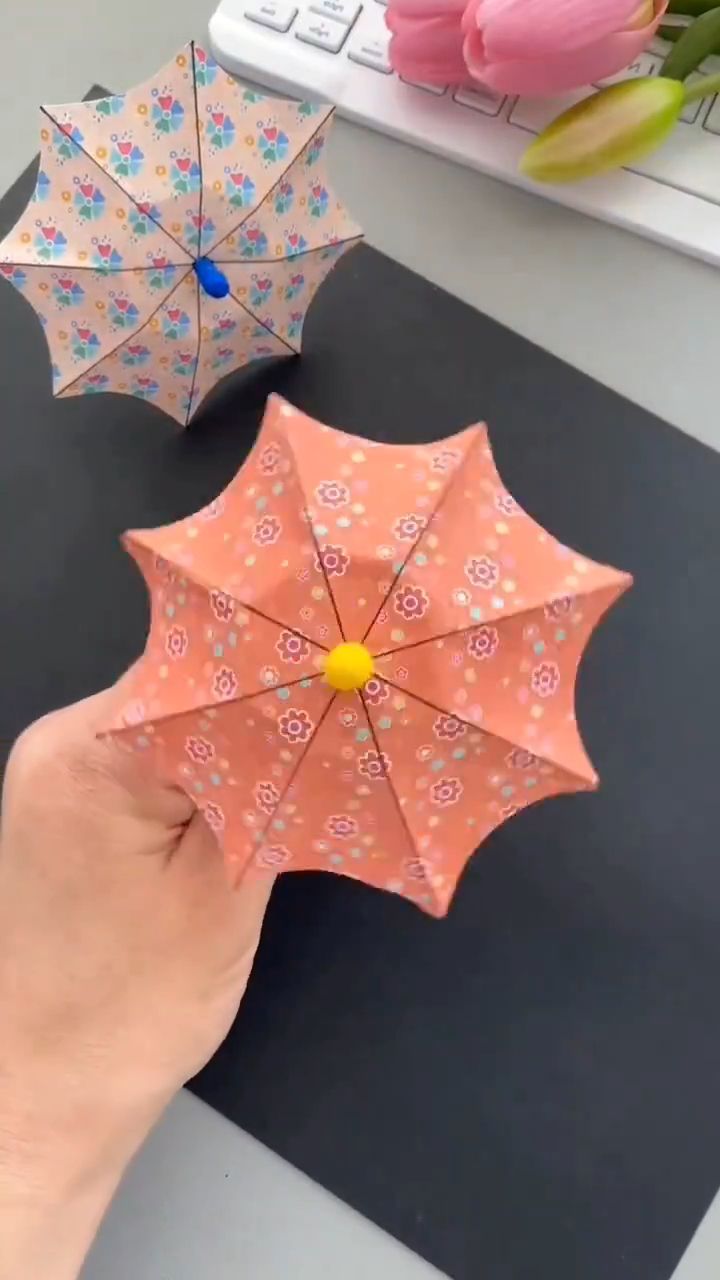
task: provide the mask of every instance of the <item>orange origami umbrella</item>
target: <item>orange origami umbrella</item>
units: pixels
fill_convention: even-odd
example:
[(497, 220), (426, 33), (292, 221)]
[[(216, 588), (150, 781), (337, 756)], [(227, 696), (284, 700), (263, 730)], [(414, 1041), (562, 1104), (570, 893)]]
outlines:
[(60, 397), (116, 390), (153, 402), (185, 426), (204, 397), (225, 374), (258, 358), (298, 353), (306, 313), (316, 291), (339, 258), (362, 234), (332, 192), (326, 172), (325, 149), (333, 108), (264, 97), (223, 73), (209, 53), (192, 42), (149, 81), (123, 95), (41, 109), (41, 156), (34, 198), (0, 247), (0, 274), (26, 296), (41, 320), (52, 358), (54, 393)]
[(334, 870), (405, 895), (433, 914), (444, 914), (469, 855), (496, 826), (534, 800), (597, 786), (597, 779), (579, 737), (574, 710), (574, 684), (583, 649), (600, 618), (632, 582), (630, 576), (568, 550), (532, 520), (506, 491), (494, 465), (484, 425), (429, 445), (380, 445), (331, 429), (272, 396), (253, 452), (223, 494), (202, 511), (169, 526), (127, 534), (126, 541), (149, 586), (153, 611), (146, 652), (132, 675), (130, 695), (111, 731), (134, 750), (147, 753), (160, 773), (191, 796), (216, 834), (235, 879), (253, 868)]

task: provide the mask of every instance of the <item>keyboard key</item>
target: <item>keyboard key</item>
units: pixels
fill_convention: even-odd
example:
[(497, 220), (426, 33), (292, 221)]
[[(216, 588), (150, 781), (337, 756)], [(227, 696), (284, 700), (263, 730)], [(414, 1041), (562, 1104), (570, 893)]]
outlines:
[(364, 36), (361, 31), (352, 37), (348, 44), (347, 56), (351, 61), (385, 74), (391, 74), (392, 70), (388, 56), (389, 32), (376, 36)]
[(533, 133), (539, 133), (566, 109), (588, 97), (588, 88), (573, 91), (561, 97), (538, 99), (526, 98), (517, 100), (510, 113), (509, 122)]
[(482, 88), (475, 89), (459, 88), (453, 93), (454, 101), (458, 104), (491, 116), (498, 116), (507, 95), (499, 94), (491, 90)]
[(422, 82), (414, 82), (401, 77), (402, 81), (409, 86), (437, 96), (442, 96), (446, 93), (448, 86), (443, 86), (434, 84), (430, 84)]
[(361, 6), (358, 0), (312, 0), (310, 7), (311, 12), (323, 16), (329, 17), (341, 22), (349, 27), (354, 24), (360, 11)]
[(660, 65), (660, 60), (643, 53), (624, 69), (597, 82), (599, 87), (604, 87), (630, 79), (656, 75)]
[(711, 133), (720, 134), (720, 97), (715, 97), (714, 101), (703, 122), (703, 128)]
[(287, 32), (295, 18), (298, 11), (295, 5), (284, 0), (256, 0), (255, 4), (250, 4), (245, 11), (245, 16), (252, 21), (268, 27), (279, 32)]
[(347, 36), (349, 29), (345, 23), (332, 18), (319, 16), (308, 11), (301, 16), (295, 28), (295, 35), (297, 39), (332, 53), (337, 53), (342, 46)]
[[(709, 98), (686, 103), (682, 108), (679, 119), (683, 122), (693, 124), (697, 121), (700, 111), (706, 109), (710, 102)], [(700, 74), (696, 72), (688, 76), (685, 82), (687, 86), (694, 80), (701, 78)]]

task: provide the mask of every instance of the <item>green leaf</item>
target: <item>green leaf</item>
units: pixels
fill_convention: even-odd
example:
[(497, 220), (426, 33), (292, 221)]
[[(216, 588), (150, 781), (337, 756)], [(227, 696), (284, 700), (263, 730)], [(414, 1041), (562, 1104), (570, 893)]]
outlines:
[(696, 17), (713, 10), (720, 6), (720, 0), (670, 0), (667, 9), (667, 13), (676, 13)]
[(720, 49), (720, 8), (716, 8), (696, 18), (694, 22), (683, 30), (681, 35), (667, 55), (661, 68), (660, 74), (668, 78), (683, 81), (710, 55)]

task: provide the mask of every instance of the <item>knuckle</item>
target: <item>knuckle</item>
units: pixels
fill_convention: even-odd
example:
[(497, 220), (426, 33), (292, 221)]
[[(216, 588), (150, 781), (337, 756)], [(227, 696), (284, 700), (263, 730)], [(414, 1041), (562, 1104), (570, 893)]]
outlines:
[(47, 716), (30, 725), (20, 735), (11, 749), (7, 767), (7, 780), (16, 784), (32, 781), (45, 774), (58, 755), (49, 724), (51, 717)]
[(67, 793), (68, 786), (82, 790), (91, 790), (97, 781), (98, 768), (91, 752), (83, 750), (72, 734), (67, 732), (64, 713), (60, 711), (50, 713), (32, 724), (22, 732), (11, 750), (7, 768), (6, 786), (16, 791), (28, 792), (37, 800), (46, 799), (55, 794), (59, 785)]

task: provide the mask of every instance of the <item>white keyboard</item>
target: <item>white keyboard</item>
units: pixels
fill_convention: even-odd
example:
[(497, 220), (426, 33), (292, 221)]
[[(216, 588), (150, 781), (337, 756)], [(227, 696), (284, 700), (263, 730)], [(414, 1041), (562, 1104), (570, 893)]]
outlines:
[[(714, 264), (720, 264), (720, 97), (690, 105), (667, 144), (631, 168), (569, 186), (534, 185), (517, 172), (518, 160), (531, 138), (565, 107), (587, 95), (585, 90), (554, 100), (517, 99), (478, 91), (409, 84), (393, 73), (388, 60), (388, 33), (384, 23), (384, 0), (222, 0), (210, 23), (210, 38), (217, 59), (231, 72), (281, 93), (333, 102), (341, 115), (459, 163), (536, 192), (585, 213), (616, 224)], [(661, 65), (660, 46), (641, 56), (618, 79), (657, 73)]]

